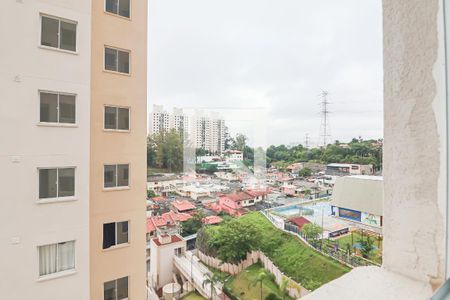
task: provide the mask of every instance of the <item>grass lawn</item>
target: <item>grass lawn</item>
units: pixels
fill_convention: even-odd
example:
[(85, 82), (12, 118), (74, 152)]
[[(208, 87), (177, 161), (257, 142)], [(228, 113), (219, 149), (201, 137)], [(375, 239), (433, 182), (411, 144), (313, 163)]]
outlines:
[(271, 222), (258, 212), (254, 212), (243, 216), (238, 220), (241, 222), (247, 222), (252, 224), (261, 232), (261, 249), (274, 263), (281, 271), (299, 283), (304, 287), (310, 290), (314, 290), (324, 284), (337, 278), (350, 271), (349, 268), (332, 259), (322, 255), (310, 248), (297, 238), (274, 227)]
[[(246, 300), (261, 299), (261, 291), (259, 282), (255, 285), (253, 284), (257, 281), (258, 276), (261, 272), (265, 272), (265, 269), (259, 264), (255, 264), (250, 266), (244, 270), (236, 276), (227, 281), (226, 286), (231, 290), (233, 294), (241, 299)], [(281, 295), (277, 285), (270, 277), (263, 280), (262, 289), (263, 293), (262, 298), (263, 299), (271, 293), (273, 293), (282, 299), (282, 295)], [(290, 297), (286, 296), (285, 298), (286, 300), (291, 299)]]
[(181, 299), (184, 300), (205, 300), (205, 298), (198, 293), (199, 292), (197, 292), (195, 291), (191, 292)]
[[(382, 255), (383, 241), (378, 241), (375, 236), (371, 236), (371, 237), (374, 241), (374, 245), (378, 248), (372, 252), (372, 255), (370, 259), (379, 264), (383, 263), (382, 262)], [(343, 249), (344, 251), (348, 248), (346, 248), (346, 244), (348, 244), (352, 245), (352, 233), (347, 235), (339, 238), (333, 241), (334, 242), (339, 244), (339, 248)], [(360, 232), (354, 230), (353, 235), (353, 244), (358, 243), (358, 241), (361, 237), (361, 236)]]

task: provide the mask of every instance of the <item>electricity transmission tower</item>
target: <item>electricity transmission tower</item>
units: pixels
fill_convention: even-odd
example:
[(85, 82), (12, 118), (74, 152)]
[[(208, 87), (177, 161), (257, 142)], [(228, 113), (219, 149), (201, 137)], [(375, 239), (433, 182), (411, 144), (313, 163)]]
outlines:
[(329, 128), (330, 130), (329, 120), (329, 116), (330, 112), (328, 107), (330, 103), (327, 98), (328, 94), (328, 92), (326, 91), (322, 91), (321, 95), (321, 124), (320, 133), (322, 144), (323, 147), (326, 148), (328, 141), (330, 137)]

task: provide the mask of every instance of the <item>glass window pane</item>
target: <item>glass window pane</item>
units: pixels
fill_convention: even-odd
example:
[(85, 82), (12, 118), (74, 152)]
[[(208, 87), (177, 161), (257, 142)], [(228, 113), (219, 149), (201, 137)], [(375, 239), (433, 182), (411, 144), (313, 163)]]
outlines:
[(127, 299), (128, 299), (128, 277), (124, 277), (117, 280), (117, 296), (118, 300)]
[(119, 244), (128, 243), (128, 223), (127, 221), (125, 222), (121, 222), (117, 223), (117, 240), (116, 244), (118, 245)]
[(66, 168), (64, 169), (59, 169), (58, 172), (58, 197), (63, 197), (74, 196), (75, 194), (75, 169), (73, 168)]
[(109, 48), (105, 48), (105, 70), (116, 71), (117, 71), (117, 50)]
[(129, 130), (129, 109), (127, 108), (118, 108), (118, 129), (123, 130)]
[(106, 0), (105, 7), (106, 11), (112, 13), (117, 14), (118, 10), (118, 0)]
[(58, 96), (59, 95), (55, 94), (41, 92), (40, 95), (40, 122), (58, 122), (57, 110)]
[(116, 282), (114, 279), (113, 281), (105, 282), (104, 285), (104, 300), (116, 300), (115, 295), (115, 286)]
[(57, 173), (56, 169), (40, 169), (39, 172), (39, 197), (40, 199), (51, 198), (56, 198), (57, 196)]
[(58, 246), (58, 261), (57, 272), (61, 271), (73, 269), (75, 268), (75, 244), (74, 240), (69, 242), (59, 243)]
[(115, 187), (116, 185), (116, 166), (114, 165), (105, 165), (104, 168), (104, 187), (106, 188), (111, 187)]
[(75, 96), (73, 95), (60, 95), (59, 98), (59, 122), (62, 123), (66, 123), (75, 124), (76, 111)]
[(61, 49), (72, 51), (76, 51), (76, 29), (77, 25), (73, 23), (69, 23), (67, 22), (61, 21), (60, 46)]
[(114, 223), (105, 223), (107, 224), (103, 224), (103, 249), (107, 249), (116, 244), (115, 239), (115, 228), (116, 224)]
[(129, 18), (130, 16), (130, 0), (119, 0), (119, 15)]
[(58, 48), (58, 38), (59, 24), (59, 20), (54, 19), (42, 16), (41, 33), (41, 45), (46, 46)]
[(117, 166), (117, 186), (128, 186), (129, 184), (129, 165), (127, 164), (121, 164)]
[(105, 107), (105, 112), (104, 123), (105, 121), (104, 128), (107, 129), (117, 129), (116, 122), (116, 118), (117, 108), (115, 107)]
[(129, 53), (124, 51), (118, 51), (118, 71), (122, 73), (129, 73)]
[(57, 253), (57, 247), (56, 243), (51, 245), (40, 246), (38, 247), (39, 251), (39, 275), (41, 276), (51, 274), (56, 272), (57, 270), (57, 261), (56, 257)]

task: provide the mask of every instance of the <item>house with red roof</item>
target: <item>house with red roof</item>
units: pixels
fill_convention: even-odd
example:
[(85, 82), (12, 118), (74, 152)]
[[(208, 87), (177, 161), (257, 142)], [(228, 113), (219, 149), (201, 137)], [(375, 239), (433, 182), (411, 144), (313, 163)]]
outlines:
[(234, 216), (240, 216), (246, 213), (245, 208), (251, 206), (255, 205), (255, 203), (265, 200), (270, 192), (269, 190), (248, 190), (246, 191), (236, 192), (228, 194), (223, 194), (219, 196), (219, 200), (216, 204), (211, 207), (214, 211), (220, 212), (222, 211)]
[(220, 223), (224, 220), (221, 217), (212, 215), (214, 216), (208, 216), (203, 218), (202, 221), (205, 225), (215, 225)]
[(176, 200), (172, 202), (171, 205), (174, 210), (179, 213), (187, 213), (191, 212), (196, 209), (196, 206), (189, 201), (187, 200)]
[(310, 221), (305, 218), (301, 216), (300, 217), (296, 217), (289, 219), (289, 221), (297, 226), (299, 230), (302, 230), (303, 226), (306, 224), (312, 223)]

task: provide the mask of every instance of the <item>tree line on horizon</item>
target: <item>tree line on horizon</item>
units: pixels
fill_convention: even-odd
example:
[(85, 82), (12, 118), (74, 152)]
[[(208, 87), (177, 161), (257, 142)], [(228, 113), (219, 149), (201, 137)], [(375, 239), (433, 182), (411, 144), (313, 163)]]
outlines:
[[(255, 149), (248, 145), (248, 138), (243, 134), (239, 133), (234, 137), (228, 137), (225, 142), (225, 150), (230, 149), (242, 151), (245, 165), (252, 166), (256, 155), (262, 157), (265, 155), (267, 166), (274, 166), (280, 169), (285, 169), (289, 164), (300, 162), (310, 162), (327, 164), (332, 163), (342, 163), (365, 164), (373, 165), (376, 169), (380, 169), (382, 165), (382, 140), (354, 138), (348, 143), (342, 143), (337, 140), (326, 147), (320, 147), (308, 148), (301, 144), (293, 146), (279, 145), (271, 145), (265, 150), (260, 147)], [(183, 141), (181, 135), (175, 130), (149, 135), (147, 139), (147, 165), (149, 168), (169, 170), (171, 172), (181, 172), (183, 169)], [(211, 153), (203, 149), (196, 149), (196, 156), (216, 155), (219, 153)]]

